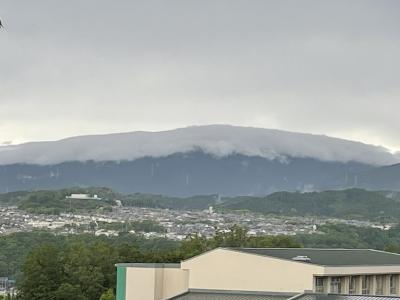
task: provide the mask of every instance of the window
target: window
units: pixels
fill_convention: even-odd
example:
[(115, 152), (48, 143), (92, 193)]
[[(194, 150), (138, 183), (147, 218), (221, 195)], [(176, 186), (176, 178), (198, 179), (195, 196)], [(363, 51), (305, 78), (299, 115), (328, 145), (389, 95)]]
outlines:
[(349, 279), (349, 294), (356, 294), (357, 292), (357, 279), (359, 279), (355, 276), (350, 276)]
[(341, 277), (332, 277), (331, 280), (331, 288), (330, 293), (337, 294), (341, 293)]
[(322, 277), (315, 277), (315, 292), (319, 293), (323, 293), (324, 291), (324, 278)]
[(370, 294), (371, 282), (371, 276), (362, 276), (362, 293), (363, 295)]
[(378, 295), (383, 295), (384, 289), (384, 279), (383, 275), (376, 275), (376, 289), (375, 294)]
[(396, 275), (392, 274), (391, 276), (390, 274), (390, 294), (394, 295), (397, 294), (398, 277), (398, 275)]

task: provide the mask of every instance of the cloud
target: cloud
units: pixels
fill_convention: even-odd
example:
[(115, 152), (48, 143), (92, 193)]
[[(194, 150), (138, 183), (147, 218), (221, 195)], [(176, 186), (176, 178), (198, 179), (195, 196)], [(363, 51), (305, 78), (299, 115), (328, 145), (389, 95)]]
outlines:
[(347, 162), (352, 161), (375, 165), (384, 165), (393, 164), (400, 161), (386, 149), (365, 144), (322, 136), (246, 127), (237, 127), (222, 125), (214, 125), (212, 126), (198, 126), (160, 132), (138, 132), (104, 135), (75, 137), (53, 142), (30, 143), (5, 147), (0, 148), (0, 164), (28, 163), (35, 164), (54, 164), (69, 161), (108, 161), (133, 160), (147, 156), (154, 157), (162, 157), (177, 153), (185, 153), (199, 150), (217, 157), (222, 157), (237, 153), (249, 156), (257, 156), (272, 160), (276, 159), (285, 162), (289, 162), (291, 157), (312, 158), (324, 161)]
[(0, 140), (45, 140), (77, 135), (136, 130), (164, 130), (182, 126), (221, 123), (283, 129), (329, 135), (383, 145), (392, 149), (400, 149), (398, 116), (400, 91), (399, 85), (400, 71), (400, 21), (398, 14), (400, 3), (392, 0), (372, 1), (261, 1), (224, 0), (220, 1), (132, 1), (80, 0), (60, 1), (48, 0), (26, 1), (3, 0), (0, 4), (0, 14), (6, 26), (0, 33)]

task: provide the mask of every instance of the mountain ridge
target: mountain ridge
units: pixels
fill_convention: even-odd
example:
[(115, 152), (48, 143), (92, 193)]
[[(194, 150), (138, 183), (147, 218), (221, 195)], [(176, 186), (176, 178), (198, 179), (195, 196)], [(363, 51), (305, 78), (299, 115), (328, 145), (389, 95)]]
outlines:
[(72, 137), (55, 141), (33, 142), (16, 145), (9, 145), (0, 147), (0, 165), (23, 164), (52, 165), (65, 162), (80, 161), (130, 161), (146, 157), (156, 158), (169, 156), (175, 153), (187, 153), (195, 151), (200, 151), (218, 158), (224, 157), (234, 154), (241, 154), (247, 156), (256, 156), (272, 160), (279, 160), (283, 163), (289, 157), (310, 158), (328, 162), (337, 162), (346, 163), (351, 161), (376, 166), (382, 166), (400, 163), (400, 158), (393, 154), (386, 148), (348, 140), (318, 135), (252, 127), (243, 127), (228, 125), (205, 125), (188, 127), (156, 132), (137, 131), (131, 132), (96, 135), (89, 135)]
[(24, 190), (55, 189), (76, 186), (106, 186), (125, 193), (156, 193), (174, 196), (189, 196), (199, 194), (220, 194), (229, 196), (250, 195), (265, 195), (280, 191), (317, 191), (357, 187), (376, 190), (400, 190), (400, 168), (396, 167), (397, 157), (384, 148), (330, 137), (258, 128), (221, 125), (209, 125), (183, 128), (159, 132), (138, 132), (74, 137), (52, 142), (40, 142), (0, 147), (0, 192)]

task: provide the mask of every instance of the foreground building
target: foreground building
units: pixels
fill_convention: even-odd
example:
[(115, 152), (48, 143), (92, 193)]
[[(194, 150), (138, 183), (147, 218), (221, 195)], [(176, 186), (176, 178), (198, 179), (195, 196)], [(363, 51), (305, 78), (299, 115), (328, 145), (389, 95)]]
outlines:
[(219, 248), (176, 264), (117, 264), (117, 300), (164, 300), (168, 299), (185, 300), (282, 300), (286, 299), (307, 300), (342, 300), (351, 300), (360, 299), (359, 295), (368, 299), (372, 296), (392, 299), (400, 296), (400, 255), (381, 251), (365, 249), (316, 249), (294, 248), (279, 249), (275, 248)]

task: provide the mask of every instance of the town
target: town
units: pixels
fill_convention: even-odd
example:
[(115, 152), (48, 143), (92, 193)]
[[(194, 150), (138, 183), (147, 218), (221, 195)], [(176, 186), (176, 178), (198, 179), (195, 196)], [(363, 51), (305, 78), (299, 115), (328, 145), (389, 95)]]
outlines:
[[(253, 236), (270, 235), (289, 235), (318, 233), (318, 227), (325, 224), (344, 224), (362, 227), (379, 228), (383, 230), (389, 229), (395, 224), (387, 224), (383, 225), (377, 222), (357, 220), (351, 220), (323, 217), (313, 217), (268, 215), (246, 212), (215, 212), (212, 206), (206, 210), (179, 210), (148, 208), (114, 206), (111, 212), (85, 213), (74, 214), (64, 213), (58, 215), (32, 214), (13, 206), (0, 207), (0, 235), (5, 235), (17, 232), (24, 232), (36, 230), (47, 230), (59, 234), (71, 234), (90, 233), (97, 235), (115, 236), (122, 232), (128, 232), (132, 234), (141, 234), (147, 238), (167, 238), (173, 240), (182, 240), (191, 235), (196, 234), (209, 238), (214, 236), (216, 229), (226, 231), (235, 224), (248, 229), (248, 234)], [(150, 229), (138, 230), (129, 230), (128, 225), (132, 222), (150, 222), (158, 225), (158, 230), (154, 231)], [(114, 224), (112, 229), (106, 224)]]

